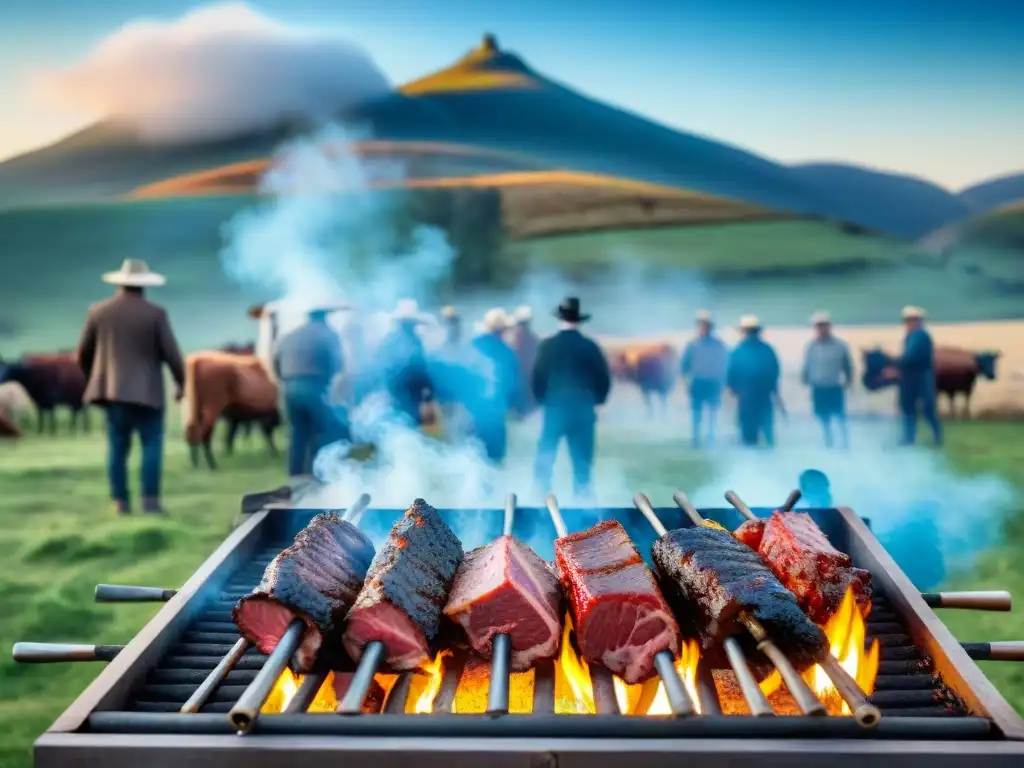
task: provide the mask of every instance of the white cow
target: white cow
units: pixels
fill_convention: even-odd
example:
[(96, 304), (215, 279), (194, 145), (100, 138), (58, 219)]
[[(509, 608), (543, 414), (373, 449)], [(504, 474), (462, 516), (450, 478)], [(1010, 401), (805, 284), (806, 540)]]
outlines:
[(0, 385), (0, 411), (6, 414), (12, 422), (19, 424), (34, 415), (35, 405), (23, 386), (16, 382), (6, 382)]

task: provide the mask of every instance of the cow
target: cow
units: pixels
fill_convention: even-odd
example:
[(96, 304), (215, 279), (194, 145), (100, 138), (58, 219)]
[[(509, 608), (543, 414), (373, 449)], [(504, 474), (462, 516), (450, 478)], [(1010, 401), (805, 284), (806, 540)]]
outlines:
[(675, 384), (678, 353), (671, 345), (661, 343), (633, 345), (610, 351), (610, 370), (615, 378), (637, 384), (641, 391), (646, 408), (651, 412), (651, 394), (657, 395), (661, 402), (663, 412), (667, 405), (667, 399)]
[(76, 432), (81, 417), (83, 431), (89, 433), (91, 425), (88, 411), (83, 401), (86, 384), (85, 377), (73, 352), (61, 352), (54, 354), (28, 354), (16, 362), (6, 363), (0, 360), (0, 383), (15, 382), (22, 386), (37, 408), (37, 430), (42, 433), (48, 420), (51, 434), (56, 434), (56, 408), (67, 407), (71, 410), (70, 431)]
[[(937, 346), (934, 352), (934, 367), (937, 393), (946, 395), (949, 402), (948, 412), (951, 417), (956, 416), (956, 396), (962, 393), (964, 402), (960, 416), (968, 419), (970, 415), (970, 399), (978, 376), (995, 381), (997, 362), (1001, 352), (973, 352), (959, 347)], [(898, 360), (879, 348), (862, 350), (864, 369), (862, 382), (866, 390), (875, 391), (897, 383), (899, 379)]]
[(22, 431), (14, 419), (8, 415), (4, 408), (0, 406), (0, 439), (19, 439), (22, 435)]
[(237, 425), (246, 421), (254, 421), (260, 425), (272, 455), (278, 454), (272, 434), (281, 421), (278, 406), (278, 388), (260, 362), (255, 356), (245, 356), (217, 351), (205, 351), (187, 355), (186, 360), (185, 402), (183, 409), (185, 433), (193, 466), (198, 466), (200, 446), (203, 451), (208, 469), (216, 469), (216, 463), (212, 454), (211, 440), (215, 425), (222, 418), (227, 418), (229, 425), (228, 449), (230, 453)]
[(24, 423), (27, 417), (35, 408), (33, 401), (21, 384), (12, 381), (0, 384), (0, 411), (4, 412), (10, 420), (18, 424)]
[[(267, 415), (257, 415), (247, 414), (241, 411), (229, 409), (222, 418), (227, 426), (225, 433), (225, 452), (229, 455), (233, 453), (234, 440), (240, 430), (242, 435), (247, 441), (251, 437), (253, 424), (264, 424)], [(255, 342), (239, 344), (231, 342), (226, 344), (219, 349), (225, 353), (244, 356), (255, 356)], [(280, 417), (271, 428), (274, 429), (280, 425)]]

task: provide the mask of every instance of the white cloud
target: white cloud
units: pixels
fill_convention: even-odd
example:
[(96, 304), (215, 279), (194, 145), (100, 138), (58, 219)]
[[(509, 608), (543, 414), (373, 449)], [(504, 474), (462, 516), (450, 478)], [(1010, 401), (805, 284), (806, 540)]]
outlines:
[(133, 125), (144, 139), (157, 143), (177, 143), (230, 137), (273, 126), (286, 117), (326, 121), (344, 107), (390, 90), (388, 80), (364, 50), (346, 40), (320, 32), (291, 27), (266, 17), (239, 2), (202, 7), (171, 21), (138, 20), (130, 22), (100, 42), (81, 62), (64, 69), (43, 73), (37, 83), (43, 95), (59, 103)]

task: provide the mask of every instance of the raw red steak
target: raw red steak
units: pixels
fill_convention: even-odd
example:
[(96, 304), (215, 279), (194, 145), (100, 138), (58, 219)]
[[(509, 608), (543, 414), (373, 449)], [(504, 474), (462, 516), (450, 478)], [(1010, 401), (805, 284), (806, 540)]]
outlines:
[(835, 549), (822, 531), (807, 513), (783, 513), (776, 510), (767, 521), (759, 550), (762, 556), (782, 583), (795, 594), (801, 607), (815, 623), (824, 624), (834, 614), (848, 588), (852, 588), (857, 602), (865, 609), (869, 608), (872, 591), (870, 574), (865, 570), (853, 567), (849, 556)]
[(590, 663), (599, 663), (629, 683), (641, 682), (653, 674), (655, 654), (666, 649), (677, 656), (680, 643), (679, 629), (652, 574), (620, 523), (607, 520), (586, 531), (559, 538), (555, 543), (556, 562), (560, 578), (570, 602), (578, 644), (582, 655)]
[(527, 671), (539, 660), (554, 658), (558, 651), (561, 634), (561, 619), (559, 611), (561, 592), (557, 578), (550, 566), (525, 544), (511, 536), (503, 536), (491, 543), (468, 552), (460, 565), (444, 614), (463, 627), (472, 646), (484, 658), (491, 658), (492, 642), (495, 635), (508, 634), (512, 649), (511, 666), (514, 671)]

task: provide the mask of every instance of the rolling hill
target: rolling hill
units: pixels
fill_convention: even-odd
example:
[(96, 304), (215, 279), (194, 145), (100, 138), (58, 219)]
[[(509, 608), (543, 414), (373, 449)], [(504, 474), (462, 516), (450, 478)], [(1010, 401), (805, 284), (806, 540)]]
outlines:
[(958, 196), (976, 211), (982, 212), (1019, 201), (1024, 201), (1024, 173), (1000, 177), (975, 185), (960, 192)]

